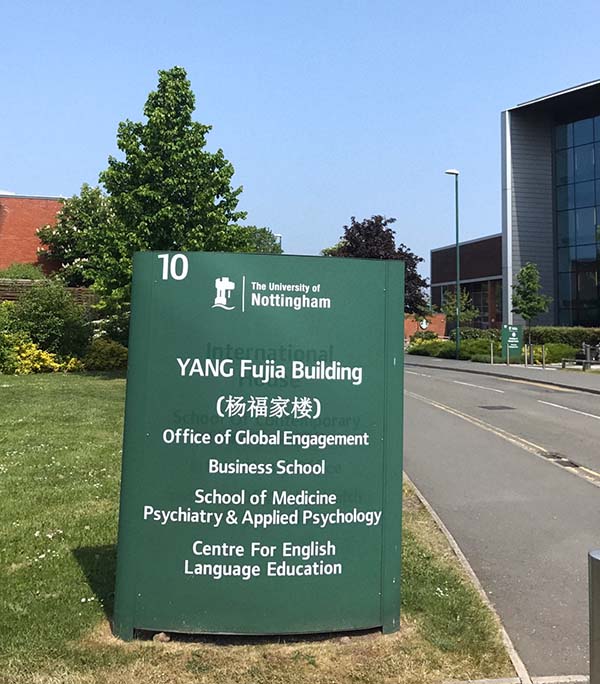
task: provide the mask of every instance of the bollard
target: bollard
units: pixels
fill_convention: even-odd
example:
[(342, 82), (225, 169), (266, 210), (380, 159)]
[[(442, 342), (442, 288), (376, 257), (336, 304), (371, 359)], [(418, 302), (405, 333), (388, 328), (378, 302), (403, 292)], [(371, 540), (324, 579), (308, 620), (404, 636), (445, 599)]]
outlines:
[(490, 365), (494, 365), (494, 341), (490, 342)]
[(590, 668), (590, 684), (600, 684), (600, 550), (589, 551), (588, 557), (589, 581), (589, 633), (590, 637), (589, 644), (590, 652), (589, 656)]
[(545, 361), (546, 357), (545, 348), (545, 344), (543, 344), (542, 347), (542, 366), (544, 370), (546, 367), (546, 363)]

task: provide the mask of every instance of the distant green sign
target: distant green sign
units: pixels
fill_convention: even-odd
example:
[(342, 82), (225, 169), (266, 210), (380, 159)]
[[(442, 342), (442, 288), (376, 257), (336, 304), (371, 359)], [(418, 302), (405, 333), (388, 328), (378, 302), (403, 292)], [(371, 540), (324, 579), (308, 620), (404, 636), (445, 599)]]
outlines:
[(521, 325), (510, 325), (504, 324), (502, 328), (501, 340), (502, 346), (502, 352), (503, 356), (506, 355), (508, 348), (509, 358), (511, 360), (520, 361), (523, 345), (523, 330)]
[(403, 263), (393, 261), (203, 253), (140, 253), (135, 256), (122, 478), (114, 630), (122, 639), (131, 639), (135, 629), (194, 633), (274, 634), (361, 629), (381, 626), (385, 632), (399, 628), (402, 482)]

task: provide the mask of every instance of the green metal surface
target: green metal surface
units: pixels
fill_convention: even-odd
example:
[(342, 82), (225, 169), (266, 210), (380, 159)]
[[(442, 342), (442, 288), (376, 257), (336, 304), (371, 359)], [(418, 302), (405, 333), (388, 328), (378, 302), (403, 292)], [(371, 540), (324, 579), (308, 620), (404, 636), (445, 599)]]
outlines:
[(114, 633), (131, 640), (134, 629), (196, 633), (268, 634), (335, 631), (380, 627), (389, 632), (399, 628), (401, 532), (403, 369), (403, 263), (390, 261), (203, 253), (142, 253), (135, 256), (121, 495)]
[(460, 251), (459, 228), (459, 198), (458, 173), (454, 174), (455, 184), (455, 215), (456, 269), (456, 355), (456, 359), (460, 359), (461, 333), (460, 319), (461, 309), (461, 297), (460, 274)]
[(508, 348), (509, 358), (512, 361), (520, 361), (523, 345), (523, 328), (519, 325), (512, 325), (504, 324), (502, 327), (501, 337), (502, 353), (505, 357)]

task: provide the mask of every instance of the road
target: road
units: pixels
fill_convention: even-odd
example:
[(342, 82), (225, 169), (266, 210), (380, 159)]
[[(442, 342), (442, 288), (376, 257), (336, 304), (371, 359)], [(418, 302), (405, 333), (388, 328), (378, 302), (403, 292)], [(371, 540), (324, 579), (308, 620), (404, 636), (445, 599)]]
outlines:
[(405, 384), (405, 470), (446, 524), (465, 554), (497, 610), (515, 646), (532, 676), (580, 675), (588, 673), (588, 636), (587, 551), (600, 546), (600, 397), (545, 384), (424, 367), (422, 359), (407, 357)]

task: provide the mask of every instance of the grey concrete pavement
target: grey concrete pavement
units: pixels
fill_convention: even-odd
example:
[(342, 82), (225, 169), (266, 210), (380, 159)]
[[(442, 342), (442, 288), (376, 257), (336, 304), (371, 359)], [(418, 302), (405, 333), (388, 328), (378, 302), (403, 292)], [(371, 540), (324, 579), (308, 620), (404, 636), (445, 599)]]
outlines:
[(587, 551), (600, 546), (600, 488), (576, 474), (576, 469), (559, 468), (520, 441), (557, 451), (600, 472), (600, 399), (586, 393), (509, 381), (522, 378), (479, 377), (460, 371), (447, 371), (440, 367), (407, 365), (406, 391), (405, 469), (454, 535), (500, 615), (522, 659), (534, 676), (583, 675), (588, 672), (587, 581)]
[(407, 367), (418, 366), (436, 369), (445, 369), (458, 372), (467, 372), (472, 374), (514, 378), (559, 385), (600, 395), (600, 373), (577, 370), (562, 369), (554, 367), (544, 369), (539, 366), (527, 367), (516, 365), (494, 364), (494, 365), (447, 359), (442, 359), (412, 355), (406, 355), (405, 359)]

